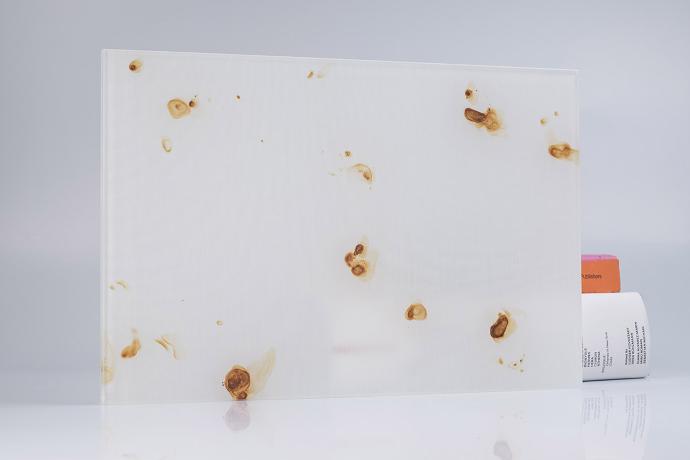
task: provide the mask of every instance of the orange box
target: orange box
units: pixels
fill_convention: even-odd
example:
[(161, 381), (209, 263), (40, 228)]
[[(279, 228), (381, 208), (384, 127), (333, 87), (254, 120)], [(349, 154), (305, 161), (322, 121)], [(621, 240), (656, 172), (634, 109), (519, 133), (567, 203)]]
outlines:
[(581, 255), (582, 289), (582, 293), (611, 293), (620, 292), (620, 285), (621, 287), (619, 262), (618, 258), (612, 255)]

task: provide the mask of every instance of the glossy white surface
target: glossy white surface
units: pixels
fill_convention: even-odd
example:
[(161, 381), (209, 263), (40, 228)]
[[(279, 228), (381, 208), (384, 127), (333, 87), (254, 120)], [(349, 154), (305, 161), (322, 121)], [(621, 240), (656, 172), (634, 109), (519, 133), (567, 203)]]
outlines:
[(690, 406), (690, 377), (679, 377), (587, 383), (577, 390), (565, 390), (403, 397), (258, 401), (196, 404), (118, 406), (32, 405), (0, 406), (0, 459), (103, 459), (166, 460), (178, 459), (329, 458), (433, 458), (518, 460), (523, 459), (650, 459), (685, 458), (690, 449), (688, 410)]
[[(250, 396), (255, 399), (412, 394), (571, 387), (581, 379), (579, 173), (578, 156), (558, 159), (549, 154), (551, 144), (568, 143), (579, 149), (576, 77), (572, 71), (432, 64), (190, 53), (107, 50), (103, 54), (103, 357), (109, 383), (103, 387), (103, 400), (110, 403), (157, 403), (223, 401), (227, 395), (221, 379), (235, 364), (247, 368), (251, 377)], [(498, 114), (500, 127), (489, 131), (466, 119), (465, 109), (486, 112), (489, 107)], [(509, 313), (511, 327), (499, 344), (488, 331), (503, 310)], [(166, 105), (174, 98), (197, 101), (187, 116), (174, 118)], [(405, 309), (419, 302), (429, 311), (426, 321), (406, 321)], [(137, 336), (142, 350), (132, 358), (119, 355)], [(364, 248), (349, 268), (343, 258), (361, 242)], [(153, 340), (169, 336), (174, 357)], [(168, 154), (161, 146), (161, 136), (174, 145)], [(141, 61), (141, 71), (133, 73), (129, 67), (134, 60)], [(360, 263), (364, 277), (350, 272)]]

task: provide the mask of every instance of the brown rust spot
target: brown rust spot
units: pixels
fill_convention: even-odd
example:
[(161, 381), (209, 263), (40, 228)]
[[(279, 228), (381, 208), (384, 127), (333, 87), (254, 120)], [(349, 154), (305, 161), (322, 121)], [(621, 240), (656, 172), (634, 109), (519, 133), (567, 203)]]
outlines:
[(312, 70), (310, 70), (307, 75), (307, 79), (311, 79), (315, 74), (316, 73)]
[(238, 365), (234, 365), (226, 375), (223, 381), (223, 385), (235, 400), (244, 400), (262, 391), (275, 366), (276, 356), (275, 350), (271, 348), (257, 361), (245, 367)]
[(464, 115), (467, 120), (475, 124), (479, 127), (484, 127), (487, 131), (492, 132), (499, 130), (501, 127), (501, 123), (495, 110), (490, 107), (484, 113), (468, 107), (464, 111)]
[(365, 248), (364, 244), (360, 243), (359, 243), (355, 246), (353, 254), (356, 256), (363, 254), (365, 250)]
[(131, 343), (123, 348), (121, 352), (121, 358), (131, 358), (135, 357), (141, 348), (141, 344), (138, 336), (138, 332), (136, 330), (132, 330), (133, 339)]
[(352, 152), (349, 150), (345, 150), (344, 152), (344, 156), (349, 158), (350, 157), (352, 156)]
[(427, 309), (423, 304), (419, 303), (415, 303), (410, 305), (405, 312), (405, 316), (407, 320), (423, 320), (427, 318)]
[(502, 312), (498, 314), (498, 318), (490, 328), (490, 334), (492, 338), (496, 339), (503, 338), (505, 334), (509, 324), (510, 320), (508, 316)]
[(241, 98), (239, 94), (235, 96), (236, 100), (238, 100), (238, 102)]
[(344, 261), (345, 259), (345, 262), (348, 267), (352, 267), (354, 263), (355, 257), (355, 256), (352, 252), (348, 252), (345, 256)]
[(467, 100), (472, 100), (474, 96), (474, 91), (473, 89), (468, 87), (465, 91), (464, 94)]
[(167, 105), (168, 110), (170, 114), (173, 118), (178, 119), (186, 116), (190, 114), (191, 110), (189, 105), (184, 101), (180, 99), (176, 98), (170, 100)]
[(503, 365), (504, 363), (504, 361), (502, 357), (499, 357), (498, 359), (498, 363), (499, 365)]
[(548, 151), (551, 156), (557, 159), (573, 159), (577, 157), (578, 150), (574, 149), (567, 143), (561, 143), (559, 144), (554, 144), (550, 145)]
[(166, 137), (165, 137), (161, 139), (161, 145), (163, 149), (166, 153), (170, 153), (172, 150), (172, 144), (170, 139)]
[(130, 62), (128, 67), (131, 72), (136, 73), (140, 71), (141, 70), (143, 65), (141, 61), (137, 59), (135, 59)]
[(352, 274), (358, 277), (365, 275), (367, 271), (367, 262), (362, 260), (352, 267), (351, 270)]
[(360, 163), (353, 165), (352, 169), (358, 172), (366, 182), (370, 183), (373, 182), (373, 173), (370, 167), (364, 164)]
[(195, 98), (189, 101), (188, 104), (189, 107), (192, 108), (196, 107), (197, 103), (197, 99), (195, 96)]
[(548, 121), (546, 118), (541, 118), (540, 121), (539, 121), (541, 125), (546, 125)]
[(236, 365), (226, 374), (224, 381), (224, 385), (227, 390), (235, 400), (245, 400), (247, 398), (251, 383), (250, 373), (245, 368)]

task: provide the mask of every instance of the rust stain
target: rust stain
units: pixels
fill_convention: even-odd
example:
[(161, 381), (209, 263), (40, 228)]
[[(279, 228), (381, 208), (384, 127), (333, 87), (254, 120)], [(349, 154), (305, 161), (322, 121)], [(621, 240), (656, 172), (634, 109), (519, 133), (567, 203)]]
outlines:
[(415, 303), (410, 305), (405, 312), (405, 318), (408, 320), (425, 320), (427, 317), (427, 309), (423, 304), (419, 303)]
[(107, 384), (111, 383), (114, 377), (114, 373), (113, 368), (102, 363), (101, 368), (101, 381), (103, 384)]
[(236, 100), (238, 100), (238, 102), (241, 98), (239, 94), (235, 96)]
[(312, 70), (311, 69), (308, 73), (306, 78), (309, 79), (311, 79), (315, 74), (316, 73)]
[(492, 339), (496, 342), (502, 341), (506, 338), (511, 334), (515, 327), (515, 323), (510, 314), (506, 311), (502, 311), (498, 313), (497, 318), (494, 323), (490, 327), (490, 335)]
[(368, 265), (366, 261), (362, 260), (358, 262), (351, 268), (351, 273), (355, 276), (360, 277), (366, 274), (368, 269)]
[(546, 125), (548, 121), (546, 118), (541, 118), (540, 121), (539, 121), (541, 125)]
[(523, 354), (521, 358), (517, 361), (514, 361), (510, 364), (510, 368), (521, 373), (524, 373), (524, 369), (523, 364), (525, 359), (525, 355)]
[(102, 357), (100, 369), (101, 375), (101, 380), (102, 384), (107, 384), (111, 383), (114, 377), (114, 362), (113, 358), (112, 347), (109, 341), (107, 341), (104, 348), (103, 359)]
[(172, 150), (172, 144), (170, 139), (166, 137), (165, 137), (161, 139), (161, 145), (163, 149), (166, 153), (170, 153)]
[(353, 275), (360, 278), (366, 277), (370, 272), (370, 265), (366, 258), (367, 250), (366, 244), (361, 242), (356, 244), (353, 251), (346, 253), (344, 260)]
[(508, 325), (509, 321), (508, 317), (501, 313), (498, 318), (495, 322), (490, 328), (490, 334), (492, 338), (502, 338), (504, 335)]
[(197, 96), (196, 96), (188, 102), (188, 106), (191, 108), (192, 108), (196, 107), (198, 103), (197, 100)]
[(349, 150), (345, 150), (344, 153), (344, 157), (348, 158), (352, 156), (352, 152)]
[(566, 160), (573, 159), (577, 159), (578, 150), (574, 149), (567, 143), (561, 143), (559, 144), (554, 144), (550, 145), (548, 151), (551, 156), (557, 159), (562, 159)]
[(109, 285), (109, 289), (111, 290), (115, 290), (118, 286), (124, 289), (128, 289), (128, 284), (125, 280), (119, 279)]
[(235, 365), (226, 375), (224, 381), (224, 385), (227, 390), (235, 400), (243, 400), (247, 399), (249, 390), (251, 383), (251, 378), (249, 373), (245, 368)]
[(353, 170), (359, 173), (366, 182), (371, 184), (373, 181), (373, 173), (370, 167), (362, 163), (359, 163), (352, 166)]
[(234, 400), (244, 400), (253, 395), (258, 393), (262, 390), (271, 374), (275, 364), (275, 351), (271, 348), (261, 359), (246, 368), (240, 365), (234, 365), (226, 375), (222, 384), (230, 394)]
[(141, 344), (139, 339), (137, 330), (133, 328), (132, 332), (133, 338), (131, 343), (123, 348), (121, 352), (121, 358), (131, 358), (135, 357), (141, 348)]
[(473, 88), (469, 87), (465, 90), (464, 94), (466, 99), (470, 101), (473, 101), (475, 96), (475, 91)]
[(169, 335), (163, 335), (153, 340), (157, 343), (166, 351), (171, 352), (174, 359), (178, 359), (177, 350), (173, 340)]
[(167, 103), (167, 107), (170, 114), (174, 119), (178, 119), (189, 115), (191, 111), (190, 107), (187, 102), (177, 98), (171, 100)]
[(504, 363), (504, 361), (502, 357), (499, 357), (498, 359), (498, 363), (499, 365), (503, 365)]
[(490, 107), (484, 113), (468, 107), (464, 111), (464, 115), (467, 120), (473, 123), (478, 127), (483, 127), (490, 132), (495, 132), (501, 128), (501, 123), (495, 110)]
[(141, 61), (137, 59), (135, 59), (130, 62), (128, 67), (130, 71), (134, 73), (139, 73), (137, 72), (141, 71), (143, 65)]

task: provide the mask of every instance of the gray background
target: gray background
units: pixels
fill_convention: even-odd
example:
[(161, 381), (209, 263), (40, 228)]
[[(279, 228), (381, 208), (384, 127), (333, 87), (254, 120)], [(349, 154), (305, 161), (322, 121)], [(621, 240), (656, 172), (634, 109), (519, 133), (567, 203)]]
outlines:
[(644, 295), (650, 314), (654, 376), (689, 375), (685, 331), (690, 321), (690, 114), (690, 6), (689, 2), (487, 1), (458, 2), (296, 1), (292, 2), (186, 1), (16, 1), (0, 0), (0, 89), (2, 93), (0, 137), (0, 401), (96, 401), (98, 397), (99, 327), (99, 201), (100, 49), (105, 48), (147, 49), (566, 68), (580, 69), (583, 230), (583, 251), (616, 253), (621, 259), (624, 290), (637, 290)]

